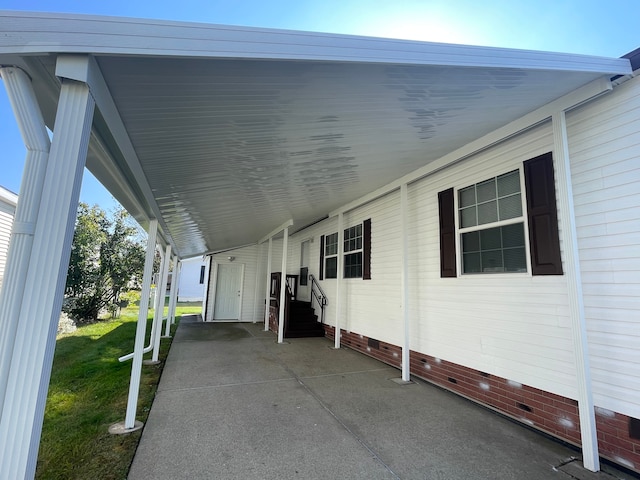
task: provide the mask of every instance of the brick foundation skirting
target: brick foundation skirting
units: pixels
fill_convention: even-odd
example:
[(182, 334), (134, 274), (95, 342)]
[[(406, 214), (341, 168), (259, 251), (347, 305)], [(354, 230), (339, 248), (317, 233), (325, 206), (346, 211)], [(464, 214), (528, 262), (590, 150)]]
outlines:
[[(531, 427), (579, 447), (581, 443), (580, 425), (577, 401), (470, 368), (417, 352), (410, 351), (410, 370), (411, 374), (453, 392)], [(600, 456), (636, 472), (640, 472), (640, 420), (596, 406), (596, 424)], [(401, 370), (402, 351), (401, 347), (341, 329), (341, 344)], [(324, 325), (326, 338), (334, 339), (335, 327)]]

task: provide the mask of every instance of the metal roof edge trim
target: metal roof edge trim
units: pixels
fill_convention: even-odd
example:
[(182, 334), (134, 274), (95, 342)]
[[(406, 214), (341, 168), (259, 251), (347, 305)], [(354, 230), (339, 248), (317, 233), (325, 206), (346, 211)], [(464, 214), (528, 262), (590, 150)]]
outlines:
[[(72, 14), (5, 11), (0, 10), (0, 28), (3, 32), (0, 42), (0, 54), (77, 53), (194, 57), (324, 61), (429, 65), (444, 65), (466, 67), (514, 68), (628, 74), (632, 72), (629, 59), (501, 48), (450, 44), (336, 34), (171, 21)], [(25, 33), (31, 37), (28, 44), (24, 44)]]

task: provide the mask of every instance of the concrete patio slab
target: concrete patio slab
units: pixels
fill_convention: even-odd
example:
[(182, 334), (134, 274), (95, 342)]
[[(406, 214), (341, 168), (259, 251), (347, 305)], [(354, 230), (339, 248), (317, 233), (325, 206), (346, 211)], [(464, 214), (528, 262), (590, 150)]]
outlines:
[(159, 388), (129, 474), (129, 480), (166, 479), (330, 479), (511, 480), (570, 479), (595, 480), (632, 479), (632, 475), (605, 465), (598, 474), (582, 469), (578, 452), (459, 397), (417, 379), (405, 386), (392, 381), (399, 376), (398, 370), (346, 348), (334, 350), (331, 342), (324, 338), (291, 339), (282, 345), (259, 324), (206, 323), (183, 320), (177, 330), (162, 376)]

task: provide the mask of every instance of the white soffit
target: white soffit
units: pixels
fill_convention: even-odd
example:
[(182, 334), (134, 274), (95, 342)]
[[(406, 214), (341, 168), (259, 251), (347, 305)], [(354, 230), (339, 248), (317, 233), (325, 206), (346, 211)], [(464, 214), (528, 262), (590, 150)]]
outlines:
[[(628, 60), (308, 33), (114, 18), (0, 12), (0, 62), (4, 54), (93, 53), (121, 117), (173, 243), (181, 258), (253, 243), (290, 218), (297, 229), (362, 196), (602, 76), (631, 73)], [(107, 186), (122, 191), (121, 171), (114, 165), (113, 176), (103, 162), (96, 176)], [(46, 70), (53, 63), (50, 56), (40, 59)]]

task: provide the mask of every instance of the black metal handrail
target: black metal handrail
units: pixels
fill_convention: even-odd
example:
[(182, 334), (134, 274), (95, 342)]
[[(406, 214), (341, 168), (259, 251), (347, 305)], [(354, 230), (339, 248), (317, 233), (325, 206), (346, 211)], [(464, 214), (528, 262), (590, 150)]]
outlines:
[(319, 306), (321, 310), (321, 323), (324, 323), (324, 310), (327, 303), (327, 297), (314, 276), (310, 273), (309, 277), (311, 280), (311, 301), (313, 307), (313, 300), (315, 299)]

